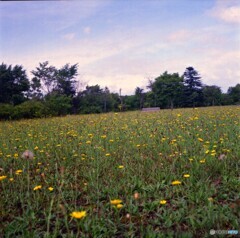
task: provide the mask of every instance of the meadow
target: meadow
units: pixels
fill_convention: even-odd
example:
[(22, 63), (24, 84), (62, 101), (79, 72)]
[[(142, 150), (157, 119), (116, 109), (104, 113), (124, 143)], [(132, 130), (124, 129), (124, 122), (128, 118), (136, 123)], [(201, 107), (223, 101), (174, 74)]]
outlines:
[[(219, 107), (188, 109), (162, 110), (152, 113), (134, 112), (71, 116), (41, 119), (0, 122), (0, 237), (158, 237), (209, 237), (209, 230), (240, 230), (240, 145), (240, 129), (239, 125), (240, 107)], [(28, 158), (22, 154), (28, 149), (34, 153), (34, 158)]]

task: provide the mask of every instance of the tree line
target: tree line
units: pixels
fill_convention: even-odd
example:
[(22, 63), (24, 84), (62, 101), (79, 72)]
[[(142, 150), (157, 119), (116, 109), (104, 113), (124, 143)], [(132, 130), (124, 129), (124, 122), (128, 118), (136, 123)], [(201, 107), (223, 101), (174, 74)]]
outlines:
[(121, 95), (121, 89), (119, 93), (110, 92), (107, 87), (101, 88), (101, 85), (88, 85), (82, 90), (79, 89), (78, 72), (78, 65), (65, 64), (62, 68), (57, 68), (51, 65), (47, 62), (40, 63), (36, 69), (31, 71), (33, 77), (29, 79), (22, 65), (17, 65), (14, 66), (3, 63), (0, 66), (0, 119), (10, 119), (33, 118), (64, 115), (69, 114), (79, 114), (98, 113), (114, 111), (138, 110), (144, 107), (149, 107), (172, 108), (209, 106), (226, 105), (233, 105), (240, 104), (240, 83), (233, 87), (229, 87), (227, 93), (222, 93), (221, 88), (215, 85), (204, 85), (198, 72), (192, 67), (187, 67), (181, 76), (177, 73), (170, 74), (166, 71), (158, 77), (148, 82), (147, 91), (137, 86), (133, 95)]

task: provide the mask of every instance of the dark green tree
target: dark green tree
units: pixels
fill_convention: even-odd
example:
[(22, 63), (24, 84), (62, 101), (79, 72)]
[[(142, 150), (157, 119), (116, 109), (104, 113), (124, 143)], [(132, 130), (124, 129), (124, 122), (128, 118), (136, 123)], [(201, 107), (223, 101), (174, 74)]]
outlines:
[(214, 85), (210, 86), (207, 86), (207, 85), (203, 87), (203, 102), (205, 106), (210, 106), (221, 105), (221, 101), (222, 93), (220, 87)]
[(200, 81), (201, 78), (198, 72), (192, 67), (187, 67), (183, 75), (184, 81), (184, 106), (191, 106), (193, 107), (202, 105), (203, 101), (203, 92), (202, 94), (203, 86), (201, 80)]
[(37, 93), (37, 94), (42, 91), (44, 94), (48, 94), (52, 92), (55, 88), (56, 90), (57, 83), (57, 79), (56, 74), (57, 76), (57, 70), (55, 67), (51, 66), (49, 66), (49, 62), (47, 61), (46, 61), (42, 63), (39, 63), (39, 67), (35, 68), (37, 69), (30, 72), (34, 75), (34, 78), (32, 80), (32, 93)]
[(63, 66), (63, 67), (56, 71), (56, 76), (57, 84), (55, 90), (59, 92), (61, 94), (72, 97), (76, 94), (76, 85), (77, 81), (75, 80), (77, 75), (78, 75), (77, 70), (78, 65), (76, 64), (69, 66), (71, 65), (67, 64)]
[(103, 112), (104, 106), (104, 102), (103, 97), (104, 93), (103, 89), (101, 89), (99, 85), (96, 85), (92, 86), (86, 86), (86, 89), (82, 92), (79, 94), (80, 100), (80, 104), (79, 111), (82, 113), (98, 113)]
[(237, 85), (233, 87), (229, 87), (228, 91), (227, 92), (227, 93), (230, 97), (232, 100), (234, 104), (239, 104), (240, 102), (240, 84), (237, 84)]
[(142, 107), (143, 109), (144, 99), (144, 89), (143, 89), (139, 87), (138, 86), (135, 90), (135, 95), (137, 102), (138, 106), (137, 104), (137, 108), (141, 109)]
[(181, 97), (183, 89), (183, 81), (182, 77), (180, 77), (178, 73), (169, 74), (166, 70), (163, 74), (156, 78), (151, 87), (153, 91), (153, 95), (156, 95), (157, 106), (174, 109), (174, 106), (178, 106), (178, 102), (180, 97)]
[(53, 92), (51, 93), (46, 95), (45, 100), (45, 106), (47, 109), (47, 114), (51, 115), (52, 116), (57, 116), (69, 114), (71, 111), (71, 106), (72, 108), (71, 102), (72, 102), (71, 98), (65, 95), (59, 94), (57, 92)]
[(41, 82), (39, 78), (35, 77), (31, 80), (29, 94), (28, 92), (29, 98), (30, 98), (34, 100), (41, 100), (43, 98), (43, 94), (41, 88)]
[(11, 104), (16, 105), (21, 103), (27, 99), (27, 93), (30, 87), (30, 84), (27, 76), (25, 71), (22, 66), (17, 65), (13, 67), (11, 65), (7, 66), (6, 64), (2, 63), (0, 66), (0, 103), (7, 103)]

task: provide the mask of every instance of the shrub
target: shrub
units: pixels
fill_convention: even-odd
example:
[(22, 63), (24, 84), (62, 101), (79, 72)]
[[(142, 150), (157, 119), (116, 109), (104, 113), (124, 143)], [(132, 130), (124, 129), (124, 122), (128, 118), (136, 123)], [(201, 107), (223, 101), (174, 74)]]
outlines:
[(14, 107), (14, 112), (13, 110), (12, 117), (13, 119), (30, 118), (36, 118), (43, 117), (47, 115), (47, 111), (43, 103), (39, 101), (38, 101), (30, 100), (32, 101), (27, 101), (21, 104)]
[(14, 108), (13, 105), (9, 104), (0, 104), (0, 119), (8, 120), (11, 119)]

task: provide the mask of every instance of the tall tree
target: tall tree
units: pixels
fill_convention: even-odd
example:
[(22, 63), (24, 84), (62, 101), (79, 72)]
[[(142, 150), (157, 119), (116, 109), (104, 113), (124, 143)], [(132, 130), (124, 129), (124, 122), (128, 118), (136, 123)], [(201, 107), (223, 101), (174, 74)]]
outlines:
[(143, 89), (139, 87), (138, 86), (135, 90), (135, 95), (138, 102), (138, 106), (136, 106), (140, 109), (143, 108), (144, 98), (144, 89)]
[(78, 65), (76, 64), (75, 64), (71, 66), (68, 64), (67, 64), (63, 66), (63, 67), (56, 71), (56, 76), (57, 82), (56, 91), (67, 96), (69, 96), (73, 97), (76, 93), (76, 86), (77, 81), (75, 80), (77, 75), (78, 75), (77, 70)]
[(178, 103), (178, 100), (182, 93), (183, 85), (183, 81), (182, 77), (180, 77), (178, 73), (169, 74), (166, 70), (163, 74), (156, 78), (152, 85), (152, 89), (155, 93), (157, 96), (157, 105), (163, 107), (170, 107), (172, 110), (174, 107), (174, 105)]
[(13, 67), (12, 66), (12, 65), (7, 66), (6, 64), (2, 63), (0, 66), (0, 103), (8, 103), (16, 105), (22, 103), (26, 98), (27, 93), (30, 87), (30, 84), (27, 76), (25, 71), (22, 66), (17, 65)]
[(200, 81), (201, 78), (199, 74), (194, 68), (190, 66), (191, 67), (187, 67), (183, 75), (184, 79), (184, 83), (185, 89), (184, 88), (185, 96), (185, 106), (193, 106), (193, 107), (201, 105), (203, 100), (202, 95), (203, 86), (201, 80)]
[[(55, 67), (51, 66), (49, 66), (49, 62), (47, 61), (46, 61), (42, 63), (39, 63), (39, 67), (35, 68), (37, 69), (30, 72), (34, 75), (34, 78), (32, 80), (33, 88), (35, 91), (39, 91), (41, 87), (41, 89), (45, 94), (49, 94), (50, 93), (56, 88), (57, 82), (56, 73), (57, 75), (57, 70)], [(35, 89), (34, 87), (35, 85)]]

